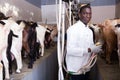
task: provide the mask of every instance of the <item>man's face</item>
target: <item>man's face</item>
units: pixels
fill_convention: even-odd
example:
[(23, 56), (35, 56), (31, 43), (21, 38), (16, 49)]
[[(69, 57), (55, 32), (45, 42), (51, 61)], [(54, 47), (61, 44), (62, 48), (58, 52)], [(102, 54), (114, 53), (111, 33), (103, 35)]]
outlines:
[(80, 14), (79, 15), (81, 21), (85, 24), (86, 24), (90, 21), (91, 17), (91, 9), (89, 8), (84, 8)]

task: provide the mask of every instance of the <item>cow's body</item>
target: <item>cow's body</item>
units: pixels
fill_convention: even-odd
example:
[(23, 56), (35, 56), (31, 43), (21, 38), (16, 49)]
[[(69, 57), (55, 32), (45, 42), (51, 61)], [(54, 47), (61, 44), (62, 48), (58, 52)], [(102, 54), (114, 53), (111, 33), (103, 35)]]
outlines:
[[(6, 30), (1, 29), (3, 30), (0, 32), (1, 33), (1, 37), (5, 39), (2, 41), (1, 39), (1, 45), (4, 46), (4, 50), (3, 48), (1, 54), (2, 52), (2, 58), (5, 68), (5, 78), (7, 79), (11, 78), (9, 76), (9, 64), (8, 66), (9, 62), (6, 56), (8, 55), (6, 55), (7, 49), (8, 43), (7, 45), (8, 39), (8, 35), (11, 29), (15, 34), (16, 34), (20, 37), (17, 39), (13, 39), (12, 48), (11, 46), (11, 51), (15, 58), (17, 62), (17, 70), (15, 71), (20, 72), (20, 70), (22, 67), (22, 62), (20, 54), (21, 56), (21, 47), (23, 46), (17, 44), (20, 43), (21, 39), (21, 36), (22, 30), (24, 26), (25, 25), (20, 24), (19, 26), (14, 20), (10, 19), (11, 20), (1, 20), (5, 23), (4, 28), (6, 28)], [(10, 64), (12, 64), (11, 62)]]
[(117, 41), (118, 51), (117, 49), (118, 54), (119, 64), (120, 67), (120, 26), (118, 27), (117, 25), (116, 28), (115, 32), (117, 35)]
[(102, 46), (104, 42), (103, 37), (103, 33), (100, 27), (99, 28), (97, 24), (90, 24), (90, 27), (93, 28), (94, 34), (94, 42), (96, 43), (99, 42)]
[[(22, 39), (23, 47), (23, 51), (27, 53), (29, 58), (28, 68), (32, 68), (33, 66), (33, 64), (36, 59), (36, 48), (35, 50), (36, 46), (36, 40), (37, 36), (36, 31), (37, 24), (33, 22), (29, 22), (23, 21), (27, 24), (26, 25), (23, 31), (23, 41)], [(24, 53), (24, 55), (25, 55), (25, 54)]]
[(105, 50), (106, 60), (108, 64), (111, 64), (111, 55), (117, 48), (117, 37), (115, 33), (111, 27), (112, 26), (107, 26), (109, 27), (103, 28), (103, 33), (104, 41), (105, 41), (104, 45), (105, 49), (104, 47)]
[(104, 42), (103, 47), (105, 54), (106, 62), (109, 64), (111, 64), (111, 57), (113, 56), (110, 56), (114, 53), (116, 53), (117, 47), (117, 36), (114, 31), (114, 25), (117, 24), (113, 21), (112, 23), (112, 20), (105, 20), (102, 25), (99, 25), (97, 26), (101, 27), (102, 32), (103, 34), (103, 38)]
[(40, 43), (41, 49), (41, 56), (45, 55), (44, 54), (44, 46), (45, 48), (44, 43), (45, 37), (45, 33), (47, 29), (44, 27), (40, 25), (39, 24), (37, 28), (36, 26), (37, 37), (37, 41)]
[(119, 67), (120, 65), (120, 19), (115, 19), (113, 20), (108, 20), (110, 25), (114, 26), (113, 27), (113, 29), (115, 33), (117, 36), (117, 44), (118, 50), (117, 48), (119, 62)]
[[(7, 36), (9, 32), (9, 29), (5, 26), (1, 24), (0, 24), (0, 35), (2, 36), (0, 37), (0, 44), (1, 46), (0, 46), (0, 63), (2, 59), (4, 63), (7, 63), (5, 64), (6, 67), (5, 67), (5, 74), (6, 76), (5, 77), (7, 79), (11, 78), (9, 77), (9, 70), (8, 70), (8, 61), (6, 56), (6, 49), (7, 49), (7, 38), (9, 37)], [(2, 75), (3, 73), (0, 76), (4, 76)], [(1, 73), (2, 71), (0, 71)], [(2, 65), (2, 64), (1, 64)], [(2, 69), (1, 69), (2, 70)]]
[[(103, 47), (103, 52), (101, 54), (102, 57), (105, 57), (106, 62), (109, 64), (113, 63), (111, 61), (111, 55), (116, 51), (117, 47), (117, 36), (114, 31), (113, 26), (114, 23), (115, 25), (115, 22), (111, 22), (110, 20), (106, 20), (102, 23), (104, 24), (98, 24), (94, 26), (95, 25), (92, 25), (90, 26), (94, 28), (95, 36), (95, 42), (100, 42), (101, 45), (103, 45), (102, 49)], [(113, 24), (110, 24), (111, 23)]]

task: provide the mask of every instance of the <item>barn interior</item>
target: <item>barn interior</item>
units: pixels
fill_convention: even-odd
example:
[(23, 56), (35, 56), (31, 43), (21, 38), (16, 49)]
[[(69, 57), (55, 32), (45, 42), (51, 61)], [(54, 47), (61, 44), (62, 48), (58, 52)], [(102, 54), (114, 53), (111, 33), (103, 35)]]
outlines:
[[(56, 17), (57, 13), (56, 11), (58, 10), (56, 6), (57, 6), (60, 4), (55, 2), (60, 0), (0, 0), (0, 12), (4, 13), (5, 16), (11, 16), (15, 19), (13, 20), (22, 20), (38, 22), (40, 24), (44, 24), (57, 25), (57, 19)], [(18, 74), (13, 71), (13, 74), (10, 75), (10, 80), (58, 80), (58, 71), (59, 67), (58, 63), (57, 46), (57, 41), (56, 36), (54, 39), (55, 45), (50, 47), (49, 49), (45, 49), (45, 55), (39, 59), (34, 63), (34, 67), (32, 69), (28, 69), (27, 66), (27, 62), (29, 62), (25, 59), (23, 59), (23, 67), (22, 72)], [(83, 3), (90, 3), (92, 8), (92, 16), (91, 23), (96, 24), (101, 23), (105, 20), (107, 19), (111, 19), (120, 18), (120, 0), (78, 0), (78, 2)], [(91, 72), (91, 80), (120, 80), (120, 68), (118, 62), (118, 61), (113, 64), (109, 65), (105, 63), (104, 59), (98, 56), (97, 62), (96, 63)], [(70, 27), (66, 25), (65, 28)], [(16, 66), (13, 66), (13, 68), (16, 68)], [(65, 0), (63, 0), (64, 3)]]

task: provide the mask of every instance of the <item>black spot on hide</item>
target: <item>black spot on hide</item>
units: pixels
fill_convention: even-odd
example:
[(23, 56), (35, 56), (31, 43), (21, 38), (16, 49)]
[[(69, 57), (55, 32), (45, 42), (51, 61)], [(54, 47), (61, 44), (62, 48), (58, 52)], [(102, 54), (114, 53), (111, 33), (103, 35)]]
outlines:
[(68, 2), (70, 1), (72, 2), (74, 0), (63, 0), (62, 1), (70, 3)]
[(22, 22), (26, 23), (26, 21), (24, 20), (19, 20), (15, 22), (18, 24), (18, 25)]
[(6, 24), (2, 21), (0, 21), (0, 24), (4, 25)]
[(119, 28), (120, 26), (120, 24), (116, 24), (118, 25), (116, 25), (114, 26)]
[(33, 23), (32, 26), (34, 29), (38, 26), (37, 23)]

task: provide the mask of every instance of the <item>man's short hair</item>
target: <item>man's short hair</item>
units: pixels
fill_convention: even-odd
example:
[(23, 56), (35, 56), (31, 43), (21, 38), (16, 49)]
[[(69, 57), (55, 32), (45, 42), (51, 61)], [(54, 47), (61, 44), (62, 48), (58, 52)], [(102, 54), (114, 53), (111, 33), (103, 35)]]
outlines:
[(79, 13), (80, 13), (84, 10), (82, 9), (89, 8), (91, 9), (91, 8), (90, 4), (81, 4), (79, 9)]

